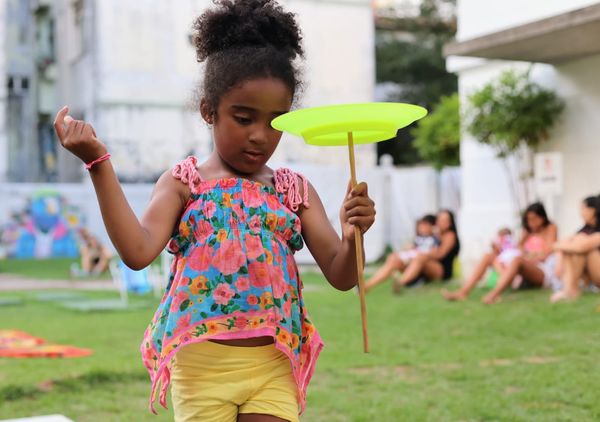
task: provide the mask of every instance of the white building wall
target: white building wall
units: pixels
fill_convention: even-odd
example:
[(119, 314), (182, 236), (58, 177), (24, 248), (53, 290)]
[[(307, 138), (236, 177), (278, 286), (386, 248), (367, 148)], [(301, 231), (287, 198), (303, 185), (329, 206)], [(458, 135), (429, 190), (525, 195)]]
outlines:
[(113, 160), (120, 175), (131, 178), (137, 175), (156, 175), (191, 152), (201, 155), (208, 154), (210, 146), (210, 135), (197, 114), (188, 108), (199, 72), (194, 51), (188, 40), (192, 22), (203, 1), (181, 1), (175, 8), (169, 0), (155, 0), (143, 2), (125, 2), (117, 0), (96, 2), (97, 46), (97, 63), (99, 84), (96, 88), (96, 120), (97, 132), (106, 141), (113, 156)]
[(457, 16), (458, 20), (457, 37), (458, 41), (480, 36), (530, 22), (542, 19), (598, 3), (597, 0), (507, 0), (500, 1), (463, 0), (457, 0)]
[[(559, 226), (559, 236), (565, 236), (574, 232), (582, 224), (579, 215), (579, 204), (585, 196), (600, 193), (600, 167), (597, 162), (600, 155), (600, 143), (598, 139), (600, 128), (600, 85), (597, 78), (600, 67), (600, 56), (592, 56), (555, 66), (536, 64), (532, 67), (532, 79), (555, 92), (565, 101), (565, 108), (560, 121), (551, 133), (551, 138), (540, 150), (563, 152), (564, 192), (547, 211)], [(488, 246), (491, 238), (500, 226), (516, 227), (519, 223), (511, 198), (506, 173), (500, 160), (496, 159), (493, 150), (480, 144), (468, 133), (463, 133), (461, 145), (462, 189), (462, 207), (459, 222), (459, 228), (464, 246), (461, 254), (466, 271)], [(458, 41), (462, 40), (587, 6), (598, 2), (586, 1), (565, 2), (558, 0), (539, 2), (519, 2), (515, 0), (500, 2), (482, 2), (474, 0), (458, 0)], [(474, 58), (450, 57), (447, 63), (449, 69), (459, 74), (459, 90), (462, 105), (467, 104), (467, 96), (498, 76), (505, 69), (528, 69), (530, 63), (486, 60)]]
[[(297, 106), (304, 107), (342, 103), (353, 103), (370, 102), (374, 100), (375, 75), (375, 35), (373, 11), (369, 1), (362, 0), (328, 1), (302, 0), (290, 0), (284, 3), (290, 10), (297, 14), (303, 34), (306, 57), (304, 68), (305, 91)], [(299, 162), (306, 161), (310, 163), (329, 164), (344, 166), (347, 162), (347, 149), (340, 147), (323, 148), (305, 145), (300, 139), (285, 135), (273, 158), (278, 161)], [(368, 166), (375, 165), (377, 157), (375, 145), (362, 145), (356, 147), (356, 159), (358, 164)]]
[[(202, 0), (179, 2), (175, 8), (169, 0), (151, 0), (152, 7), (148, 7), (148, 2), (125, 2), (117, 0), (96, 1), (96, 19), (98, 38), (97, 54), (98, 78), (96, 101), (95, 125), (98, 133), (108, 143), (113, 155), (115, 164), (121, 175), (130, 176), (140, 172), (153, 174), (168, 167), (192, 151), (201, 156), (209, 154), (211, 147), (211, 139), (209, 131), (196, 112), (186, 107), (190, 104), (196, 86), (201, 77), (201, 67), (196, 61), (195, 52), (188, 40), (192, 22), (210, 3)], [(284, 5), (297, 14), (304, 34), (304, 44), (308, 56), (303, 69), (307, 85), (299, 106), (309, 106), (337, 103), (373, 101), (374, 83), (374, 28), (371, 8), (368, 1), (326, 2), (291, 0)], [(333, 163), (344, 165), (347, 160), (346, 151), (342, 149), (323, 150), (305, 145), (301, 140), (286, 136), (273, 157), (274, 161)], [(357, 158), (359, 164), (374, 165), (377, 159), (374, 145), (358, 147)]]
[[(134, 179), (141, 175), (156, 174), (191, 152), (203, 157), (211, 151), (211, 135), (197, 112), (189, 107), (196, 86), (201, 77), (201, 67), (196, 61), (195, 52), (188, 39), (194, 19), (213, 2), (206, 0), (178, 0), (176, 6), (169, 0), (124, 1), (120, 0), (89, 0), (84, 2), (84, 33), (82, 39), (75, 24), (74, 3), (69, 0), (48, 0), (56, 19), (57, 66), (56, 109), (68, 104), (76, 118), (84, 118), (93, 124), (101, 140), (108, 144), (118, 171), (124, 177)], [(368, 0), (283, 0), (284, 6), (297, 13), (303, 32), (307, 59), (304, 65), (307, 87), (298, 106), (309, 106), (336, 103), (372, 101), (374, 84), (374, 27), (371, 4)], [(275, 161), (313, 162), (346, 165), (346, 150), (326, 150), (305, 146), (301, 140), (286, 137), (274, 157)], [(67, 153), (60, 152), (57, 163), (62, 170), (60, 180), (76, 180), (81, 171), (79, 162)], [(375, 146), (358, 147), (357, 158), (359, 164), (374, 165), (376, 161)], [(0, 127), (0, 175), (6, 175), (6, 139)], [(0, 46), (6, 34), (3, 13), (5, 1), (0, 1)], [(0, 84), (0, 103), (4, 97), (5, 84)], [(0, 76), (3, 62), (7, 57), (1, 53)], [(0, 121), (4, 113), (0, 105)]]

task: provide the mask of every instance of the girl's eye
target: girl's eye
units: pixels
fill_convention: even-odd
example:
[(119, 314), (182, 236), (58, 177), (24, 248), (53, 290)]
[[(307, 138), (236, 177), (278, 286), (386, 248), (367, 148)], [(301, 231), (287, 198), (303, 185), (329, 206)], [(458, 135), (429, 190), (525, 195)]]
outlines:
[(249, 118), (241, 116), (234, 116), (235, 120), (240, 124), (243, 125), (247, 125), (251, 124), (252, 121)]

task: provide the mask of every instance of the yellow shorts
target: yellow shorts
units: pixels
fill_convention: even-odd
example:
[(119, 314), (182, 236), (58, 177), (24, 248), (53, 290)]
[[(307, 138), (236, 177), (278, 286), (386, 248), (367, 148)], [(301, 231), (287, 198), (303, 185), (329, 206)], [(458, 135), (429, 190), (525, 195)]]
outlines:
[(171, 390), (175, 420), (179, 422), (201, 421), (206, 422), (236, 422), (238, 414), (250, 413), (271, 415), (293, 422), (299, 422), (298, 413), (297, 388), (293, 376), (289, 359), (273, 345), (254, 347), (234, 347), (205, 341), (183, 347), (174, 357), (171, 372)]

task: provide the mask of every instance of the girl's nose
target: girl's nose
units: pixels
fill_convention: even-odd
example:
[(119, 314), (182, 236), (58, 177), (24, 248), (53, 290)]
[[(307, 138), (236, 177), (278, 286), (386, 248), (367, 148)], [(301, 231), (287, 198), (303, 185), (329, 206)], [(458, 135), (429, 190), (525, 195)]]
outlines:
[(266, 143), (268, 140), (267, 128), (262, 127), (262, 125), (257, 127), (256, 128), (251, 134), (250, 138), (250, 142), (261, 145)]

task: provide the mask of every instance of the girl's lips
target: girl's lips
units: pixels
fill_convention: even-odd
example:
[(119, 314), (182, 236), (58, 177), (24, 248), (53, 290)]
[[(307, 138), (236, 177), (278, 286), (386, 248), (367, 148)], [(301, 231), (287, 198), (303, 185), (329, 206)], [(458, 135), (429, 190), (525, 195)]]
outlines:
[(243, 152), (244, 156), (253, 161), (260, 161), (260, 160), (264, 155), (263, 153), (254, 151), (245, 151)]

